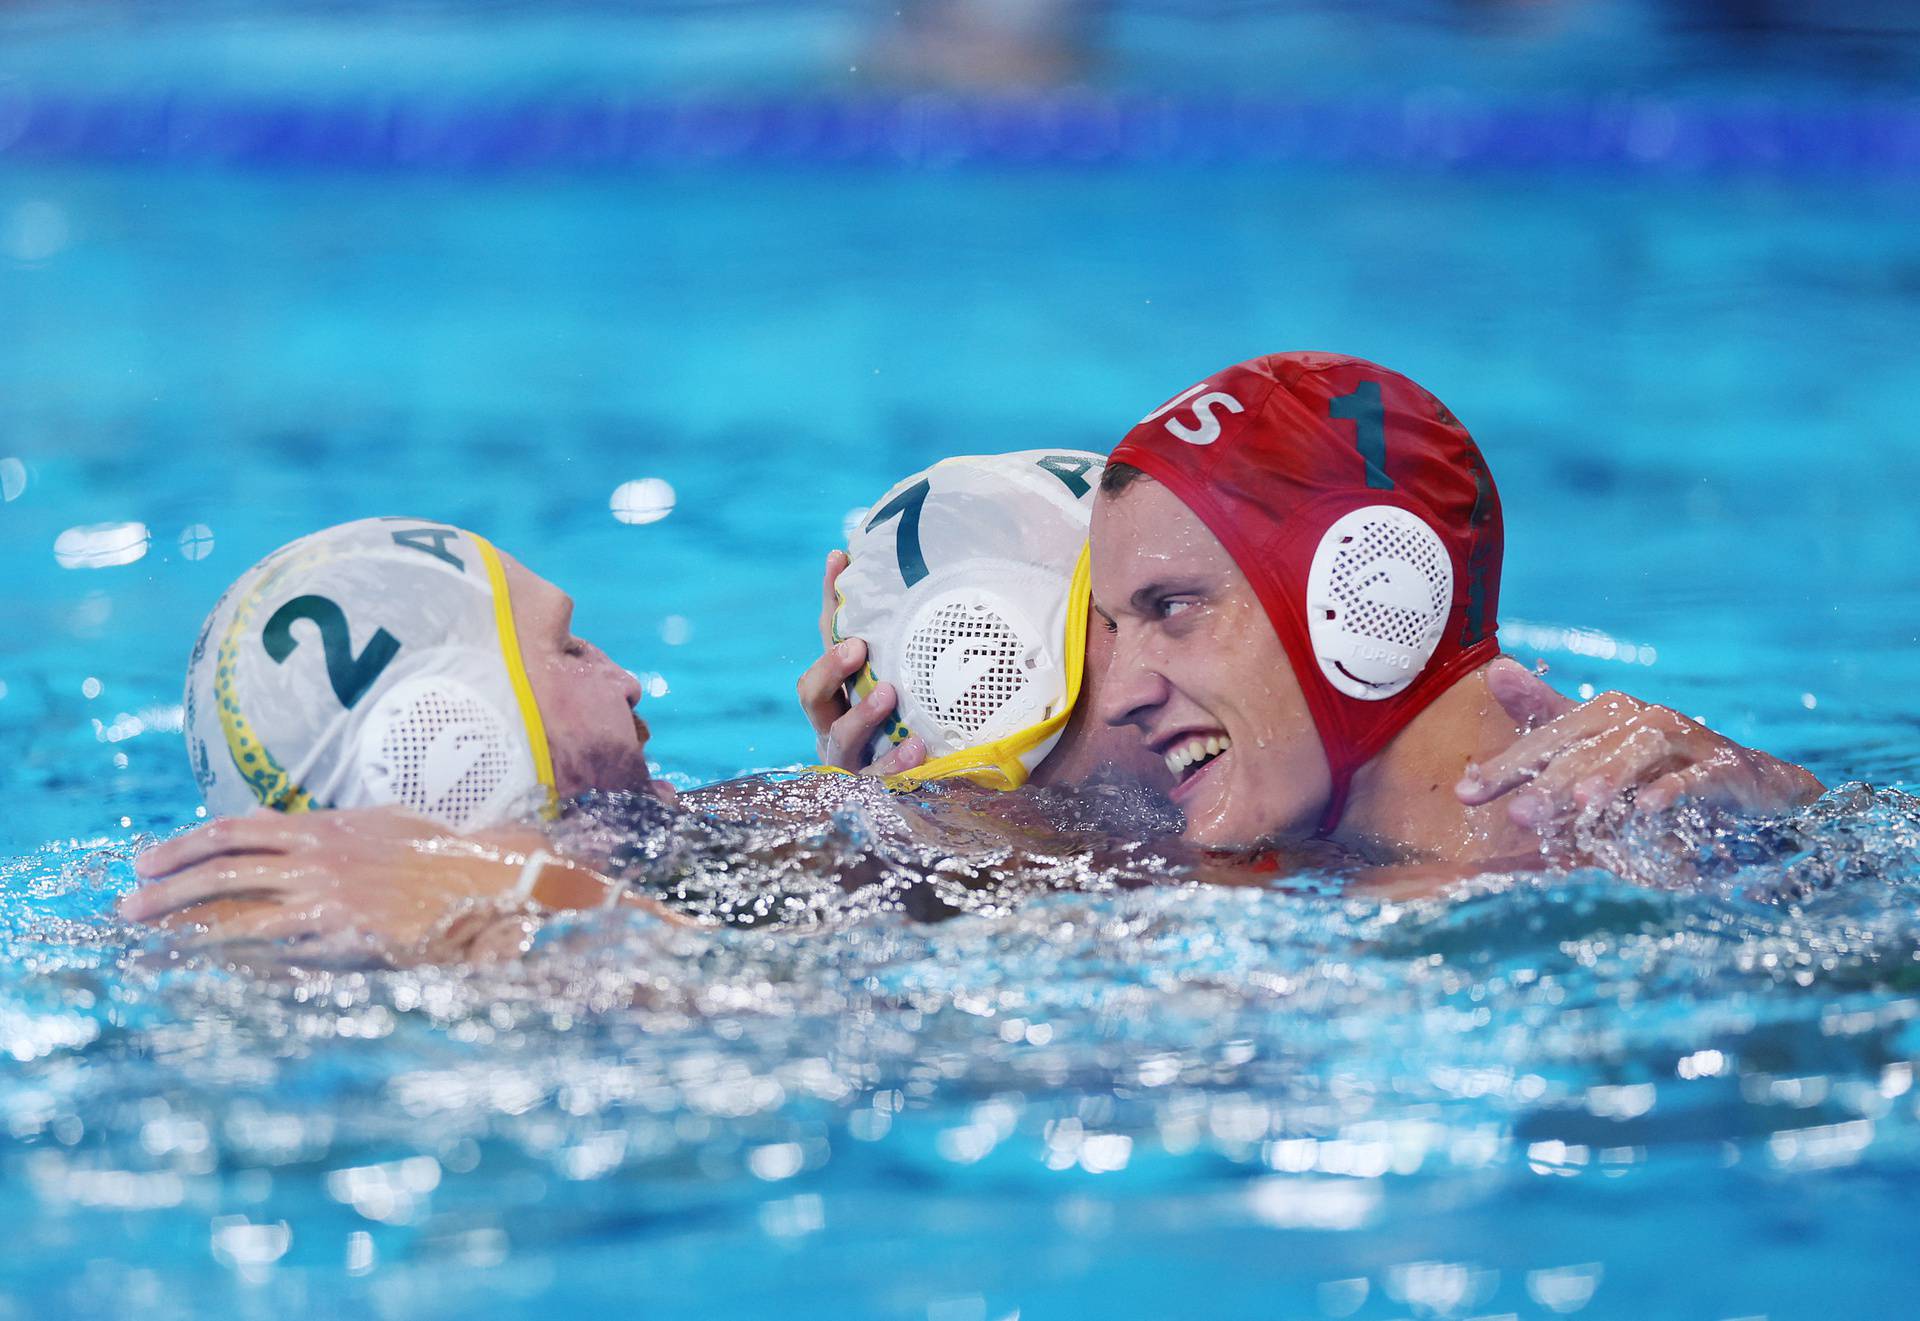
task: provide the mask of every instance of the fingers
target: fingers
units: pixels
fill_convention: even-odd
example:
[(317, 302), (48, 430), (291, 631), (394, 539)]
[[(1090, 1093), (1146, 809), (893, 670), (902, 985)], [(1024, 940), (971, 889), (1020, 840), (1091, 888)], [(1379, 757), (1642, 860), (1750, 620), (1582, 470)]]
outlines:
[(867, 646), (861, 639), (847, 639), (831, 647), (803, 673), (797, 685), (797, 693), (802, 707), (817, 737), (825, 737), (836, 722), (849, 710), (844, 686), (866, 664)]
[(1577, 816), (1598, 813), (1644, 783), (1660, 778), (1676, 768), (1681, 755), (1661, 729), (1644, 725), (1590, 743), (1547, 764), (1527, 787), (1513, 794), (1508, 809), (1509, 820), (1536, 832)]
[(1814, 801), (1823, 790), (1818, 780), (1801, 767), (1715, 737), (1717, 745), (1709, 755), (1696, 759), (1649, 785), (1636, 798), (1636, 811), (1648, 814), (1664, 812), (1684, 802), (1701, 808), (1757, 815), (1781, 814)]
[(1510, 658), (1502, 657), (1489, 664), (1485, 673), (1489, 692), (1508, 714), (1525, 729), (1531, 730), (1575, 708), (1579, 703), (1557, 692), (1533, 671)]
[(145, 880), (163, 877), (221, 856), (255, 854), (282, 854), (315, 846), (313, 834), (279, 813), (260, 813), (253, 816), (221, 819), (148, 849), (135, 861), (136, 874)]
[(821, 744), (821, 759), (824, 764), (859, 772), (867, 768), (870, 747), (875, 734), (887, 721), (896, 704), (896, 692), (891, 684), (879, 684), (855, 706), (833, 722)]
[(926, 762), (928, 750), (924, 740), (918, 735), (912, 735), (875, 760), (868, 769), (869, 773), (884, 777), (915, 769)]
[(850, 558), (844, 550), (836, 549), (829, 553), (826, 559), (822, 585), (822, 604), (819, 622), (819, 632), (823, 649), (830, 649), (835, 642), (833, 622), (839, 603), (836, 588), (837, 578), (850, 562)]
[(279, 902), (302, 872), (277, 862), (238, 862), (233, 863), (207, 862), (136, 889), (122, 898), (117, 909), (124, 920), (151, 923), (174, 913), (219, 899), (252, 899)]
[(1675, 807), (1689, 796), (1690, 774), (1701, 769), (1696, 766), (1685, 771), (1671, 772), (1656, 779), (1638, 791), (1635, 800), (1636, 814), (1651, 815), (1665, 812)]
[(1569, 710), (1519, 738), (1503, 752), (1479, 765), (1469, 764), (1456, 788), (1457, 797), (1467, 805), (1479, 805), (1509, 792), (1534, 778), (1546, 765), (1591, 740), (1608, 735), (1633, 721), (1647, 707), (1625, 694), (1608, 693)]
[(239, 941), (273, 942), (306, 937), (312, 933), (311, 914), (269, 903), (220, 901), (171, 915), (163, 924), (178, 937), (178, 943), (189, 948)]
[(1761, 758), (1768, 764), (1763, 780), (1768, 803), (1764, 810), (1785, 811), (1810, 804), (1819, 799), (1826, 791), (1825, 785), (1810, 771), (1799, 765), (1756, 752), (1754, 756)]

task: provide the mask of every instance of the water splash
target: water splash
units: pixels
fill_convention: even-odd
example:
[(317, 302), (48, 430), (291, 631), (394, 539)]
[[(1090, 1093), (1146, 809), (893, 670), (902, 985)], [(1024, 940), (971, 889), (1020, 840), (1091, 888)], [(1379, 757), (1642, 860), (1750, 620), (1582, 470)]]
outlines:
[[(1785, 1215), (1796, 1198), (1864, 1198), (1890, 1226), (1913, 1223), (1888, 1197), (1920, 1167), (1913, 1075), (1920, 966), (1920, 804), (1850, 785), (1792, 820), (1742, 834), (1720, 825), (1699, 884), (1655, 889), (1606, 872), (1485, 878), (1459, 899), (1386, 904), (1329, 893), (1166, 885), (1003, 844), (971, 854), (914, 838), (890, 801), (850, 782), (810, 827), (788, 811), (821, 791), (805, 782), (759, 781), (740, 820), (653, 818), (626, 863), (718, 921), (713, 929), (679, 929), (629, 913), (588, 914), (546, 930), (522, 966), (481, 970), (240, 972), (125, 939), (106, 911), (129, 880), (126, 850), (75, 843), (4, 864), (0, 932), (9, 971), (0, 984), (0, 1210), (17, 1230), (0, 1254), (0, 1277), (52, 1298), (186, 1310), (215, 1295), (443, 1310), (495, 1288), (552, 1301), (646, 1279), (749, 1312), (760, 1288), (887, 1312), (885, 1277), (777, 1277), (772, 1252), (886, 1252), (888, 1220), (1043, 1254), (1009, 1277), (1032, 1283), (1088, 1250), (1138, 1252), (1197, 1233), (1279, 1235), (1304, 1247), (1245, 1267), (1271, 1298), (1298, 1298), (1304, 1315), (1547, 1307), (1583, 1296), (1619, 1305), (1654, 1269), (1634, 1247), (1590, 1242), (1584, 1259), (1522, 1234), (1493, 1249), (1522, 1203), (1565, 1232), (1625, 1197), (1645, 1215)], [(649, 810), (631, 802), (590, 805), (565, 829), (614, 835)], [(61, 1275), (66, 1243), (112, 1239), (114, 1269)], [(913, 921), (902, 892), (934, 885), (957, 916)], [(990, 859), (1022, 878), (982, 892), (963, 884)], [(451, 1264), (475, 1281), (435, 1296), (424, 1281)], [(742, 905), (756, 884), (783, 896), (772, 912)], [(754, 1260), (720, 1280), (691, 1261)]]

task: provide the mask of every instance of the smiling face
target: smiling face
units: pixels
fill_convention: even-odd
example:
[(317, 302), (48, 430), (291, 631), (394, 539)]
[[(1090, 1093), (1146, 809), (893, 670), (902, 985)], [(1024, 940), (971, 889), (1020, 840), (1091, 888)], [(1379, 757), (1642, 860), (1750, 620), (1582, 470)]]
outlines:
[(1207, 527), (1164, 486), (1143, 475), (1118, 492), (1101, 491), (1091, 525), (1094, 608), (1111, 629), (1113, 654), (1097, 691), (1097, 714), (1111, 725), (1133, 727), (1177, 779), (1171, 798), (1185, 813), (1187, 839), (1209, 847), (1246, 848), (1277, 836), (1308, 834), (1331, 796), (1331, 775), (1312, 717), (1281, 643), (1248, 580)]
[(1141, 787), (1163, 795), (1170, 791), (1174, 781), (1164, 758), (1146, 747), (1135, 729), (1109, 724), (1099, 712), (1113, 650), (1114, 637), (1099, 616), (1089, 617), (1084, 677), (1080, 697), (1059, 741), (1031, 775), (1031, 784), (1075, 788), (1096, 784), (1125, 784)]
[(650, 780), (644, 748), (650, 732), (635, 710), (642, 693), (637, 680), (594, 645), (572, 634), (573, 601), (565, 593), (503, 553), (502, 557), (522, 656), (551, 748), (557, 792), (563, 799), (591, 790), (649, 790), (666, 799), (673, 793), (667, 785)]

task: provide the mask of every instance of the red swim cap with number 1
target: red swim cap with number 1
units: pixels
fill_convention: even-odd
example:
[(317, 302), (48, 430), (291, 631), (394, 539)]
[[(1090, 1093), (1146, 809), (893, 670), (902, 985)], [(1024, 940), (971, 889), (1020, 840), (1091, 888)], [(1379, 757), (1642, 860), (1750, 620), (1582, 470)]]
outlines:
[(1405, 377), (1361, 359), (1326, 353), (1286, 353), (1261, 357), (1223, 370), (1176, 396), (1133, 428), (1112, 453), (1110, 462), (1130, 464), (1167, 486), (1212, 531), (1250, 581), (1284, 647), (1312, 714), (1332, 773), (1333, 792), (1319, 830), (1332, 831), (1344, 810), (1352, 776), (1454, 681), (1497, 655), (1496, 615), (1504, 536), (1500, 502), (1484, 460), (1464, 426), (1433, 395)]

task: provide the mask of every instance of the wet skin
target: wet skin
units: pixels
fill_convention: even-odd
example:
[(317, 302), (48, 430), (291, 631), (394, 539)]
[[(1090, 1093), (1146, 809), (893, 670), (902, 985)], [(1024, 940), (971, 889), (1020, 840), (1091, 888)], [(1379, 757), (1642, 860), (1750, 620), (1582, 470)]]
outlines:
[(650, 779), (645, 748), (651, 731), (635, 711), (642, 695), (639, 681), (596, 646), (572, 633), (574, 603), (566, 593), (503, 553), (502, 557), (520, 647), (536, 703), (545, 726), (554, 767), (556, 793), (564, 800), (590, 790), (647, 790), (671, 803), (674, 790), (664, 782)]
[(1172, 798), (1186, 815), (1188, 841), (1210, 847), (1242, 847), (1276, 836), (1309, 834), (1331, 795), (1331, 776), (1310, 713), (1287, 656), (1248, 580), (1212, 533), (1179, 499), (1157, 482), (1140, 479), (1118, 493), (1103, 492), (1096, 502), (1091, 530), (1094, 610), (1109, 637), (1110, 659), (1098, 691), (1094, 714), (1111, 726), (1126, 728), (1154, 755), (1174, 759)]
[[(1705, 809), (1757, 814), (1787, 810), (1816, 798), (1822, 787), (1806, 770), (1741, 746), (1671, 710), (1611, 692), (1580, 706), (1559, 697), (1510, 659), (1501, 658), (1464, 675), (1422, 709), (1352, 780), (1346, 811), (1329, 839), (1375, 860), (1479, 864), (1551, 858), (1572, 864), (1583, 855), (1569, 848), (1575, 822), (1668, 811), (1685, 800)], [(1244, 848), (1312, 833), (1331, 795), (1331, 776), (1319, 736), (1289, 660), (1251, 585), (1211, 531), (1163, 485), (1145, 477), (1097, 497), (1091, 528), (1094, 605), (1113, 633), (1113, 654), (1097, 712), (1107, 721), (1135, 729), (1178, 778), (1171, 796), (1186, 815), (1186, 841), (1216, 848)]]

